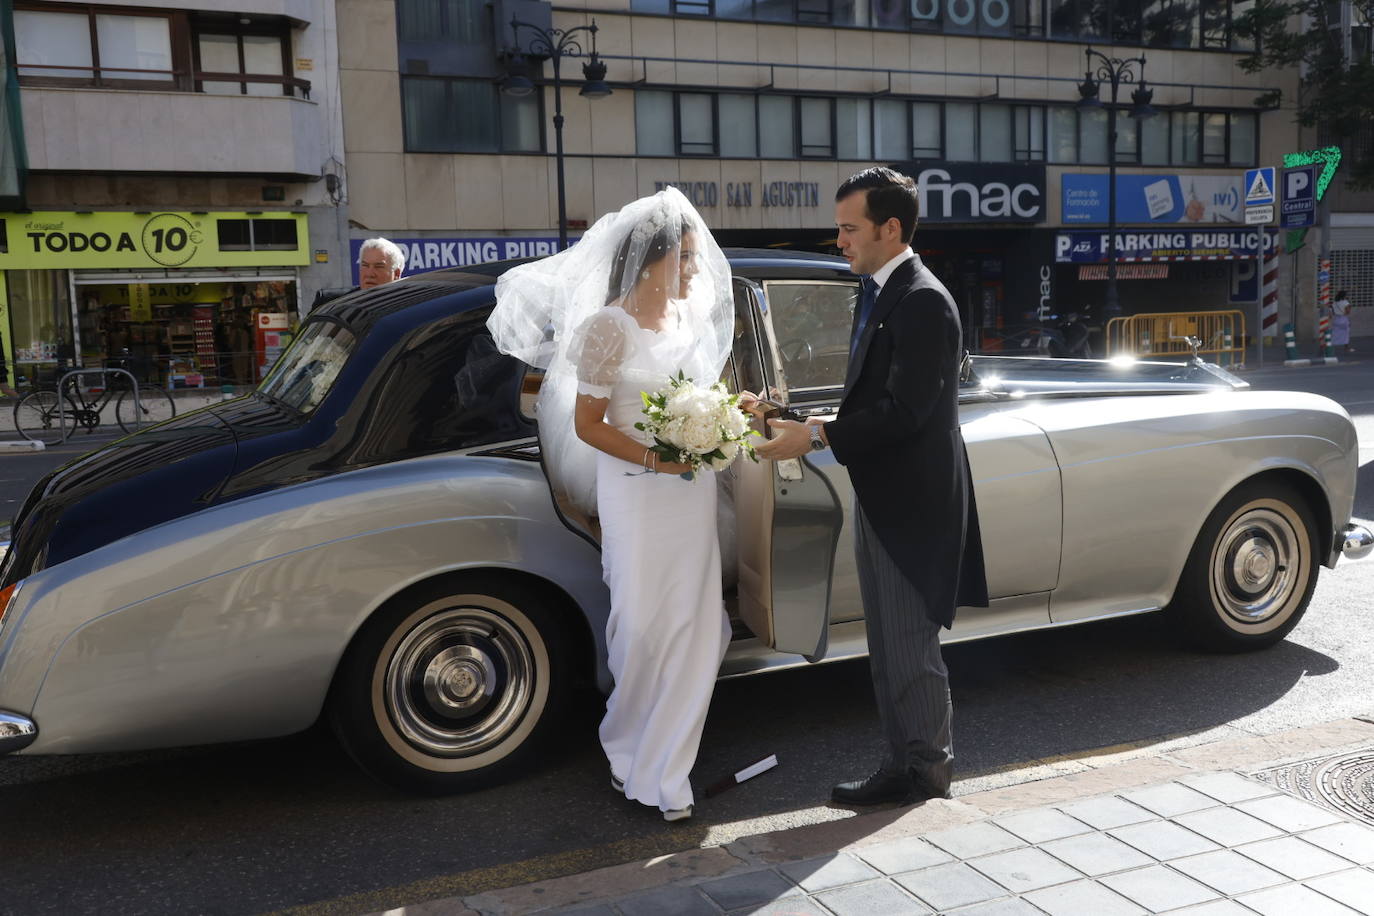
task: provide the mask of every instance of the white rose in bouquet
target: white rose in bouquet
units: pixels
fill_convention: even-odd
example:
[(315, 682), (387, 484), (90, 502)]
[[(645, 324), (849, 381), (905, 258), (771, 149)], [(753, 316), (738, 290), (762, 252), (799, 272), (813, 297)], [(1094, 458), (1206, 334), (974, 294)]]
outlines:
[(753, 460), (758, 460), (747, 438), (759, 434), (749, 428), (748, 418), (738, 406), (738, 396), (730, 394), (721, 382), (703, 389), (680, 372), (666, 386), (651, 394), (645, 391), (642, 395), (645, 420), (635, 424), (636, 428), (651, 434), (654, 440), (651, 450), (665, 461), (689, 465), (693, 469), (681, 476), (693, 480), (696, 471), (704, 467), (720, 471), (729, 466), (742, 450)]

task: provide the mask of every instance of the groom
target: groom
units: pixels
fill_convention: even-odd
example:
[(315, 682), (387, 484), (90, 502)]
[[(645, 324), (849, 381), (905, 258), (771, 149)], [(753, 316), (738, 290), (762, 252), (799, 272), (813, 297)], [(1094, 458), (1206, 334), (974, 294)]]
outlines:
[(868, 777), (834, 786), (832, 799), (843, 804), (866, 805), (949, 796), (953, 767), (950, 692), (939, 643), (939, 628), (951, 626), (957, 606), (986, 606), (988, 601), (980, 533), (965, 446), (959, 429), (958, 388), (962, 350), (961, 321), (951, 295), (910, 248), (920, 207), (913, 179), (882, 167), (866, 169), (843, 182), (835, 196), (839, 248), (864, 283), (855, 316), (847, 378), (837, 417), (831, 422), (772, 420), (775, 437), (757, 450), (762, 457), (785, 460), (828, 447), (849, 472), (855, 494), (854, 535), (875, 694), (887, 749), (881, 768)]

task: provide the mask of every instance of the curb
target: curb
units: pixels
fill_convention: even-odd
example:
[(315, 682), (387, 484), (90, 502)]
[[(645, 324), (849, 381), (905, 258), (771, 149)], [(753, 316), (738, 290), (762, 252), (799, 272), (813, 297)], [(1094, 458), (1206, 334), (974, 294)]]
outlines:
[(1333, 366), (1338, 364), (1338, 358), (1334, 357), (1316, 357), (1310, 358), (1287, 360), (1282, 361), (1285, 367), (1298, 367)]
[(1003, 816), (1014, 812), (1150, 785), (1183, 776), (1226, 771), (1254, 772), (1276, 766), (1374, 746), (1374, 718), (1351, 718), (1265, 735), (1246, 735), (1186, 746), (1105, 748), (1094, 757), (1081, 758), (1084, 769), (1045, 777), (1046, 761), (1032, 761), (1018, 771), (1027, 778), (1013, 784), (908, 807), (896, 807), (816, 824), (741, 837), (721, 846), (692, 849), (504, 888), (474, 887), (470, 893), (385, 910), (384, 916), (515, 916), (574, 906), (588, 906), (671, 885), (689, 885), (720, 877), (759, 871), (778, 864), (805, 860), (826, 854), (858, 849)]

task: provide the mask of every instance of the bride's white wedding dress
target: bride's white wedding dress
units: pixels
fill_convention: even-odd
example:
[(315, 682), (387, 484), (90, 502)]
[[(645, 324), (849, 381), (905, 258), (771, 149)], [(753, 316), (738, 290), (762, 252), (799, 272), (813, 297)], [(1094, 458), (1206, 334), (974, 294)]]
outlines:
[[(623, 781), (627, 797), (666, 811), (686, 808), (694, 802), (688, 776), (695, 760), (716, 676), (730, 639), (730, 626), (722, 605), (720, 553), (716, 522), (717, 494), (713, 471), (701, 471), (692, 482), (671, 474), (643, 474), (643, 468), (598, 451), (596, 470), (597, 503), (602, 533), (603, 576), (611, 592), (611, 614), (607, 625), (608, 661), (615, 683), (599, 733), (613, 776)], [(618, 306), (608, 306), (590, 320), (588, 347), (597, 351), (596, 371), (579, 373), (578, 393), (610, 400), (605, 421), (630, 437), (647, 445), (653, 441), (633, 425), (643, 419), (641, 392), (659, 387), (680, 370), (700, 384), (713, 383), (691, 332), (683, 324), (662, 333), (644, 328)]]

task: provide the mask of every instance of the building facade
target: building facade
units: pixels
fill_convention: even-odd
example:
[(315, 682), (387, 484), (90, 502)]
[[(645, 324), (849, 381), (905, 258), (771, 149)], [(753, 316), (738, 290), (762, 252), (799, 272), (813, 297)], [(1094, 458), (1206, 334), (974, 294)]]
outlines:
[(519, 63), (512, 50), (532, 52), (529, 29), (510, 29), (511, 18), (566, 30), (596, 22), (596, 47), (614, 92), (603, 99), (582, 97), (581, 57), (562, 60), (567, 217), (572, 233), (628, 201), (672, 183), (692, 199), (723, 244), (826, 249), (834, 243), (832, 198), (839, 181), (868, 164), (891, 164), (914, 176), (923, 191), (917, 248), (956, 295), (974, 346), (994, 346), (1007, 330), (1053, 311), (1101, 305), (1105, 294), (1108, 118), (1104, 110), (1077, 109), (1087, 45), (1119, 58), (1144, 56), (1156, 115), (1138, 122), (1127, 116), (1133, 84), (1121, 86), (1117, 149), (1121, 302), (1126, 312), (1256, 307), (1244, 285), (1259, 244), (1277, 239), (1244, 225), (1243, 169), (1275, 162), (1298, 142), (1291, 111), (1257, 109), (1255, 99), (1266, 88), (1291, 88), (1292, 74), (1243, 74), (1236, 62), (1247, 47), (1230, 25), (1247, 0), (909, 0), (572, 0), (554, 5), (516, 0), (339, 0), (340, 64), (354, 240), (380, 233), (405, 243), (412, 271), (550, 250), (558, 233), (552, 63), (533, 68), (540, 91), (518, 98), (500, 90)]
[(41, 383), (69, 366), (97, 367), (124, 360), (144, 380), (173, 387), (255, 383), (316, 289), (347, 281), (347, 242), (334, 4), (328, 0), (165, 0), (161, 2), (4, 2), (3, 15), (14, 113), (4, 137), (16, 168), (0, 170), (0, 264), (0, 323), (12, 382)]

